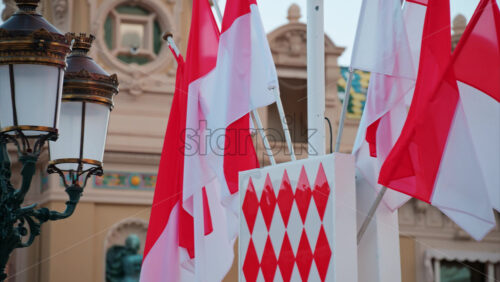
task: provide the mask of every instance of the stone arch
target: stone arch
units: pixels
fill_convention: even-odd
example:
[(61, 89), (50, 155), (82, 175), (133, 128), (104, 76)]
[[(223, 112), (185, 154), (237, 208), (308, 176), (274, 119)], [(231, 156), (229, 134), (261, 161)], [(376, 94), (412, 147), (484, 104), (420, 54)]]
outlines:
[[(139, 253), (143, 254), (145, 245), (148, 226), (148, 222), (142, 219), (134, 218), (127, 218), (115, 224), (111, 227), (107, 233), (104, 241), (103, 256), (103, 262), (106, 263), (106, 254), (109, 248), (114, 245), (124, 245), (127, 237), (131, 234), (137, 234), (141, 241), (141, 247)], [(106, 267), (104, 267), (103, 277), (106, 277)]]

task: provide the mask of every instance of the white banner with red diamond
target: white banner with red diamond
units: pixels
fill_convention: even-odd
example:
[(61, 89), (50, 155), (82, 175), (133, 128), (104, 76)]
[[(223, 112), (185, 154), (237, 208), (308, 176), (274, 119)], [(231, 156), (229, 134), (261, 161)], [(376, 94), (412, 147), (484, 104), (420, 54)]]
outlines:
[(239, 276), (240, 281), (357, 281), (356, 211), (354, 158), (350, 155), (337, 153), (243, 172), (239, 175), (240, 199)]

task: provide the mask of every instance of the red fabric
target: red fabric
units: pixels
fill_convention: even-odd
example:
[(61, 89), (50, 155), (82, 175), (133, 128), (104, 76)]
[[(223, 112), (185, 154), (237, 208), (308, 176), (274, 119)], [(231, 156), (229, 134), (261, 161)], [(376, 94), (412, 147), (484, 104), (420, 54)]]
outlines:
[(176, 81), (176, 86), (162, 152), (151, 213), (150, 222), (148, 229), (144, 252), (144, 259), (152, 247), (162, 233), (169, 219), (169, 215), (176, 204), (180, 203), (182, 198), (184, 153), (180, 149), (184, 147), (184, 134), (186, 119), (187, 98), (184, 80), (184, 72), (185, 68), (183, 59), (181, 56), (177, 58), (178, 65)]
[(249, 115), (245, 115), (245, 116), (231, 124), (226, 130), (224, 161), (224, 169), (225, 177), (230, 193), (234, 194), (238, 192), (238, 172), (252, 169), (260, 167), (249, 129), (250, 119)]
[(380, 122), (380, 118), (377, 120), (369, 126), (368, 126), (365, 139), (369, 145), (370, 156), (375, 158), (377, 157), (376, 142), (376, 138), (377, 130), (379, 126)]
[[(250, 123), (250, 119), (249, 115), (245, 115), (227, 127), (225, 138), (224, 167), (225, 177), (230, 193), (234, 194), (238, 192), (238, 172), (253, 169), (259, 167), (258, 159), (255, 150), (251, 137), (249, 127)], [(224, 16), (222, 24), (222, 33), (229, 29), (236, 19), (246, 14), (250, 13), (250, 4), (256, 4), (256, 0), (230, 0), (226, 3)]]
[(405, 1), (410, 2), (426, 6), (428, 5), (428, 0), (407, 0)]
[(221, 33), (223, 33), (230, 28), (236, 19), (246, 14), (250, 14), (250, 5), (254, 4), (257, 5), (256, 0), (228, 0), (226, 3), (223, 20), (222, 24)]
[[(162, 233), (167, 224), (171, 212), (177, 203), (182, 204), (182, 197), (184, 170), (184, 156), (188, 87), (190, 83), (210, 72), (216, 65), (219, 37), (219, 31), (208, 2), (204, 0), (193, 0), (192, 21), (185, 64), (182, 57), (177, 58), (178, 64), (176, 87), (162, 152), (148, 231), (145, 247), (144, 257), (146, 257), (149, 251)], [(194, 224), (192, 216), (181, 207), (179, 213), (179, 246), (186, 248), (190, 258), (194, 257)]]
[(218, 27), (213, 15), (208, 1), (204, 0), (193, 0), (192, 17), (186, 60), (186, 67), (187, 71), (186, 76), (188, 85), (192, 82), (209, 73), (216, 65), (220, 35)]
[(455, 50), (454, 57), (454, 70), (458, 80), (471, 86), (487, 94), (500, 103), (500, 13), (496, 1), (492, 0), (482, 0), (479, 5), (476, 12), (470, 21), (468, 26)]
[(458, 100), (458, 96), (446, 92), (438, 95), (434, 95), (435, 90), (442, 78), (450, 60), (451, 52), (450, 9), (448, 1), (430, 1), (428, 5), (424, 27), (418, 77), (414, 96), (405, 125), (397, 142), (381, 168), (379, 183), (388, 187), (430, 203), (435, 181)]

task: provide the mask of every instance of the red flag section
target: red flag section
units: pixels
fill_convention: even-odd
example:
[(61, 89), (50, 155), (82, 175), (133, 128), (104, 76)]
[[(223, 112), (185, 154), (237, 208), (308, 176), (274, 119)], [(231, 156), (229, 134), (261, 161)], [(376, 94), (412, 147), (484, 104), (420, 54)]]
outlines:
[(182, 56), (176, 57), (178, 65), (176, 79), (176, 87), (169, 118), (158, 173), (150, 220), (144, 252), (144, 258), (146, 258), (150, 250), (165, 228), (170, 218), (172, 210), (182, 200), (183, 167), (184, 157), (183, 151), (180, 149), (184, 147), (184, 136), (186, 116), (187, 95), (187, 89), (185, 88), (184, 77), (185, 64)]
[(443, 132), (448, 132), (451, 124), (458, 97), (452, 97), (433, 102), (433, 92), (442, 76), (451, 56), (450, 10), (449, 1), (430, 1), (427, 10), (423, 34), (418, 77), (413, 99), (406, 122), (399, 139), (384, 163), (380, 172), (379, 183), (393, 189), (407, 194), (424, 201), (429, 202), (431, 197), (437, 172), (446, 141), (446, 133), (443, 137)]
[(462, 36), (461, 40), (454, 53), (454, 61), (453, 65), (454, 71), (458, 80), (471, 86), (489, 95), (500, 103), (500, 15), (496, 1), (482, 1), (478, 7), (478, 12), (474, 14), (469, 23), (470, 28), (467, 28)]

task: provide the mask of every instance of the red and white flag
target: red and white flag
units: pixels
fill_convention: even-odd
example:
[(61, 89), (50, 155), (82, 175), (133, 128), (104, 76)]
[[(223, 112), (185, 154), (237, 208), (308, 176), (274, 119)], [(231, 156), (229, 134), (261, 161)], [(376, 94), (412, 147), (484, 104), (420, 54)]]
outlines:
[[(365, 219), (368, 211), (381, 187), (377, 182), (381, 166), (398, 138), (407, 115), (407, 109), (413, 93), (418, 69), (418, 58), (426, 6), (414, 3), (406, 3), (403, 11), (400, 0), (364, 0), (362, 6), (353, 56), (352, 67), (372, 72), (371, 73), (366, 102), (352, 153), (356, 156), (357, 179), (356, 177), (357, 204), (360, 215), (358, 219), (358, 227)], [(389, 189), (382, 200), (386, 204), (378, 208), (371, 223), (358, 247), (359, 281), (401, 281), (401, 270), (392, 266), (399, 264), (400, 258), (398, 220), (396, 209), (403, 205), (411, 197)]]
[(258, 167), (258, 162), (249, 132), (250, 122), (248, 113), (252, 110), (276, 102), (269, 87), (277, 87), (277, 75), (255, 0), (233, 0), (227, 2), (220, 34), (207, 0), (194, 0), (190, 35), (185, 65), (179, 57), (176, 91), (161, 160), (145, 250), (145, 255), (141, 273), (141, 282), (166, 281), (222, 281), (233, 263), (233, 245), (238, 233), (238, 172)]
[[(418, 59), (413, 55), (419, 53), (421, 37), (416, 36), (410, 37), (407, 33), (407, 29), (416, 30), (422, 30), (425, 13), (425, 6), (413, 3), (408, 3), (403, 14), (400, 0), (365, 0), (362, 5), (353, 55), (351, 67), (371, 72), (370, 82), (366, 102), (352, 153), (356, 156), (356, 164), (358, 176), (358, 185), (368, 186), (379, 191), (381, 187), (377, 183), (380, 168), (399, 136), (407, 115), (407, 106), (413, 94), (418, 66)], [(383, 202), (392, 210), (397, 209), (408, 200), (408, 196), (395, 191), (388, 191), (384, 197)], [(422, 9), (421, 18), (416, 17)], [(409, 22), (407, 15), (411, 16)]]
[(432, 204), (437, 207), (477, 240), (481, 240), (496, 224), (492, 208), (499, 209), (500, 195), (499, 189), (500, 179), (500, 128), (498, 122), (500, 118), (500, 14), (495, 0), (482, 0), (451, 57), (451, 38), (448, 1), (429, 1), (423, 36), (418, 80), (415, 93), (407, 120), (400, 137), (381, 169), (379, 183), (386, 186)]

